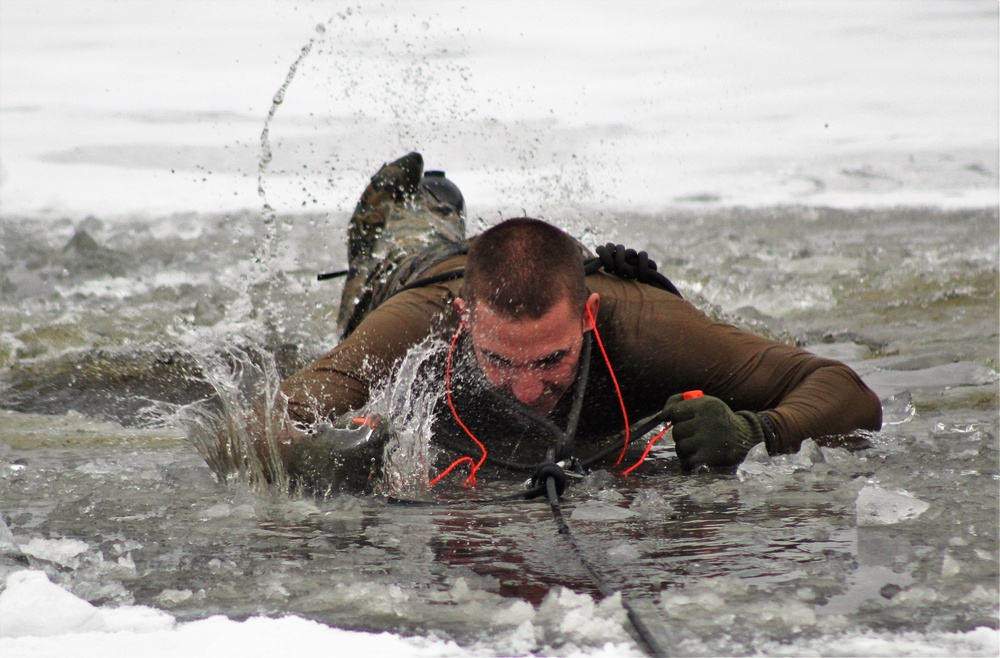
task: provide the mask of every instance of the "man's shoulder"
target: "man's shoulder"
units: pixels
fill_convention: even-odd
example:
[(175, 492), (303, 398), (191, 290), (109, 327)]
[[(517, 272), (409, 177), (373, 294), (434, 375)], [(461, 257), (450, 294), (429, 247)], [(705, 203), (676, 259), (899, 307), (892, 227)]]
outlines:
[(600, 272), (586, 276), (586, 283), (589, 290), (597, 293), (602, 297), (602, 308), (605, 302), (615, 304), (617, 310), (625, 312), (651, 304), (655, 306), (661, 305), (691, 307), (690, 303), (678, 295), (651, 284)]
[(455, 271), (464, 270), (467, 259), (467, 254), (461, 253), (446, 258), (435, 264), (427, 269), (423, 278), (428, 278)]

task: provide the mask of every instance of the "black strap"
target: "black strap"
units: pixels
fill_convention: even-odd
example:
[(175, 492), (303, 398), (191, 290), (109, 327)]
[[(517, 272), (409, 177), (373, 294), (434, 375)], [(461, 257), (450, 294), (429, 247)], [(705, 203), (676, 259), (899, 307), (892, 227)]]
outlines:
[(345, 269), (343, 270), (333, 271), (329, 272), (321, 273), (317, 275), (317, 281), (323, 281), (341, 277), (346, 276), (351, 273), (349, 269)]
[(464, 277), (464, 268), (444, 272), (439, 274), (421, 278), (406, 284), (397, 291), (391, 294), (393, 296), (404, 291), (427, 286), (450, 281)]

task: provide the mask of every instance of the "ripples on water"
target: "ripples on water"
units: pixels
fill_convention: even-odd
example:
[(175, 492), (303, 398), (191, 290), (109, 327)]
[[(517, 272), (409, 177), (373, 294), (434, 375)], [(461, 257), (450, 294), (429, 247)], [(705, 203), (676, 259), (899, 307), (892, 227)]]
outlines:
[[(342, 217), (303, 215), (276, 218), (285, 234), (263, 269), (249, 259), (263, 230), (257, 216), (187, 215), (106, 225), (96, 218), (53, 225), (26, 218), (5, 218), (0, 358), (3, 367), (0, 513), (33, 565), (84, 598), (106, 606), (142, 602), (183, 618), (295, 613), (346, 628), (439, 634), (491, 652), (627, 641), (621, 606), (600, 598), (556, 532), (546, 506), (534, 502), (481, 506), (462, 503), (440, 508), (395, 508), (380, 497), (304, 498), (262, 486), (257, 468), (243, 459), (213, 460), (204, 438), (223, 433), (238, 454), (251, 400), (275, 390), (276, 382), (333, 344), (338, 285), (314, 282), (314, 272), (342, 265)], [(565, 510), (586, 554), (683, 653), (741, 653), (770, 641), (786, 643), (867, 630), (958, 631), (997, 624), (997, 267), (995, 211), (770, 209), (615, 217), (609, 237), (649, 251), (686, 295), (706, 297), (730, 315), (851, 363), (883, 397), (887, 423), (862, 452), (825, 448), (733, 475), (681, 475), (668, 443), (641, 475), (625, 480), (597, 473), (567, 495)], [(406, 395), (414, 371), (408, 363), (398, 384), (375, 402), (391, 410), (409, 433), (393, 450), (385, 491), (416, 493), (425, 472), (430, 402)], [(864, 488), (907, 493), (930, 505), (917, 518), (881, 525), (859, 524), (855, 504)], [(591, 616), (587, 628), (566, 629), (561, 622), (573, 611)], [(506, 494), (512, 483), (483, 483), (476, 495)], [(601, 227), (564, 223), (577, 233), (600, 234)]]

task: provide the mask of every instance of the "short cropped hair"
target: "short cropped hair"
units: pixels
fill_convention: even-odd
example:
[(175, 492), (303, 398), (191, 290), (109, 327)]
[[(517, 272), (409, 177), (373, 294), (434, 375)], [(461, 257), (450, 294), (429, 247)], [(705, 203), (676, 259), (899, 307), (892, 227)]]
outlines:
[(544, 315), (563, 299), (568, 299), (571, 305), (582, 310), (587, 298), (582, 248), (576, 240), (558, 228), (538, 219), (523, 217), (503, 221), (487, 230), (472, 241), (468, 255), (461, 294), (471, 307), (482, 301), (494, 312), (511, 319), (537, 319)]

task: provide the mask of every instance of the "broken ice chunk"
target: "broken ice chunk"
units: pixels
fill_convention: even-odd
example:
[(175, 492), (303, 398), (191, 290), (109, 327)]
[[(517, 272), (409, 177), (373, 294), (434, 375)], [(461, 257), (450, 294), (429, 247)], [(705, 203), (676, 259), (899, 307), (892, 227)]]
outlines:
[(929, 504), (917, 498), (905, 491), (889, 491), (873, 484), (868, 484), (859, 492), (856, 502), (857, 526), (866, 526), (889, 525), (918, 517), (929, 508)]

